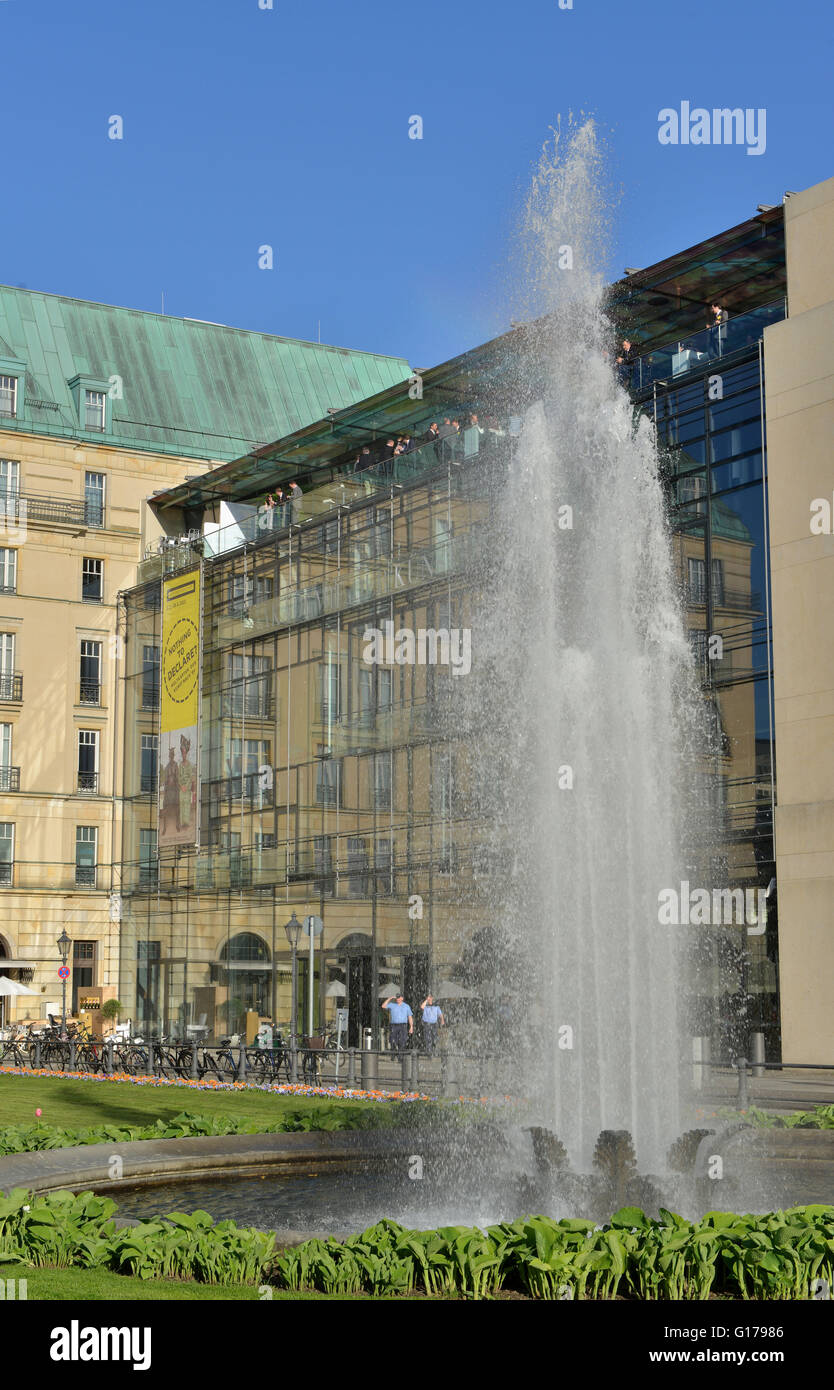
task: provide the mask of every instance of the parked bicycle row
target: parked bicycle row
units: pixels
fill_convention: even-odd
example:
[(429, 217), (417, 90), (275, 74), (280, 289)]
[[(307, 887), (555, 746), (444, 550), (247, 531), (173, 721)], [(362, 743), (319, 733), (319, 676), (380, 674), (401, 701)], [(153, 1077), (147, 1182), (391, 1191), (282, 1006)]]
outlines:
[(507, 1056), (500, 1055), (484, 1058), (446, 1052), (430, 1055), (411, 1049), (398, 1055), (391, 1052), (327, 1047), (320, 1038), (306, 1039), (296, 1048), (277, 1037), (272, 1048), (246, 1047), (235, 1036), (217, 1044), (204, 1045), (164, 1038), (96, 1041), (82, 1036), (65, 1038), (46, 1030), (33, 1036), (0, 1041), (0, 1066), (58, 1073), (63, 1072), (192, 1080), (243, 1081), (256, 1085), (291, 1084), (382, 1090), (419, 1090), (430, 1095), (507, 1094), (511, 1089)]

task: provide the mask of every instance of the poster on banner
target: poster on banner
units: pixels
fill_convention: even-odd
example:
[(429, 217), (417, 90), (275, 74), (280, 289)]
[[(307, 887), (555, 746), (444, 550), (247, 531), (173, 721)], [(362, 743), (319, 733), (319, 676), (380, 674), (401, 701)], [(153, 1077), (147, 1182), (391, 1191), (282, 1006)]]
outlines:
[(195, 570), (184, 575), (172, 576), (163, 582), (160, 697), (159, 781), (159, 824), (158, 843), (160, 848), (195, 843), (197, 838), (198, 810), (198, 757), (200, 622), (200, 572)]

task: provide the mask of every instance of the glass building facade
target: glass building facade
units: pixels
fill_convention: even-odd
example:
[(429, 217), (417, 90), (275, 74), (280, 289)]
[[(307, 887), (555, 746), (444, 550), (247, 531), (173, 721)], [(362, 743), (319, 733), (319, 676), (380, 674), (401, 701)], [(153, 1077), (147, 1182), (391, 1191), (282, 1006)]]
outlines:
[[(167, 532), (182, 539), (140, 567), (139, 585), (124, 596), (125, 694), (120, 997), (141, 1029), (171, 1033), (195, 1024), (217, 1037), (241, 1030), (259, 1016), (289, 1025), (293, 986), (286, 922), (315, 913), (324, 923), (314, 962), (314, 1025), (347, 1006), (351, 1045), (368, 1026), (379, 1036), (381, 996), (396, 985), (414, 1002), (442, 980), (466, 978), (461, 942), (477, 938), (493, 866), (481, 830), (490, 808), (470, 779), (466, 742), (478, 733), (455, 724), (452, 669), (442, 661), (384, 666), (367, 661), (366, 631), (443, 633), (466, 627), (496, 505), (500, 507), (526, 400), (514, 385), (512, 334), (372, 399), (155, 499)], [(720, 830), (716, 842), (692, 846), (693, 864), (709, 855), (718, 879), (731, 887), (769, 887), (774, 877), (773, 825), (774, 775), (762, 331), (784, 315), (784, 248), (779, 209), (611, 288), (609, 308), (616, 330), (640, 346), (619, 367), (636, 405), (654, 420), (692, 652), (716, 732), (703, 768)], [(194, 568), (202, 574), (201, 730), (199, 844), (157, 849), (157, 761), (162, 579)], [(776, 914), (759, 937), (717, 927), (699, 938), (691, 1029), (712, 1038), (714, 1056), (729, 1055), (749, 1027), (765, 1031), (770, 1056), (779, 1049)], [(296, 477), (304, 493), (265, 507), (267, 492)], [(299, 998), (306, 1001), (310, 962), (303, 936), (298, 959)], [(411, 448), (437, 421), (442, 436)], [(406, 452), (393, 455), (388, 440), (406, 439)], [(444, 420), (460, 421), (460, 432), (444, 434)], [(716, 301), (727, 316), (709, 325)]]

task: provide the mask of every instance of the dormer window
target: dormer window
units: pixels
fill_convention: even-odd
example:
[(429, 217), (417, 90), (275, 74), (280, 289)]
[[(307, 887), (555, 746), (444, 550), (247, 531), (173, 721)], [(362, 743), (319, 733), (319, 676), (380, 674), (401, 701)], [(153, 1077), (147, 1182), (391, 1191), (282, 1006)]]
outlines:
[(0, 375), (0, 418), (17, 418), (17, 401), (18, 379), (10, 375)]
[(106, 425), (106, 396), (103, 391), (84, 388), (84, 418), (83, 425), (85, 430), (104, 432)]
[(108, 382), (90, 376), (78, 375), (68, 382), (73, 397), (81, 432), (91, 434), (104, 434), (109, 432), (111, 425), (108, 390)]

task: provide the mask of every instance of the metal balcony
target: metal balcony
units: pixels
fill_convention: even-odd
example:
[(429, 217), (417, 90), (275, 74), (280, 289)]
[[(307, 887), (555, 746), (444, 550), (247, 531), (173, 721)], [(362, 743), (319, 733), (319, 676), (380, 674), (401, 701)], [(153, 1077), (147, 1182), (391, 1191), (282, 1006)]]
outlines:
[(23, 676), (19, 673), (0, 673), (0, 701), (13, 702), (21, 702), (23, 697)]

